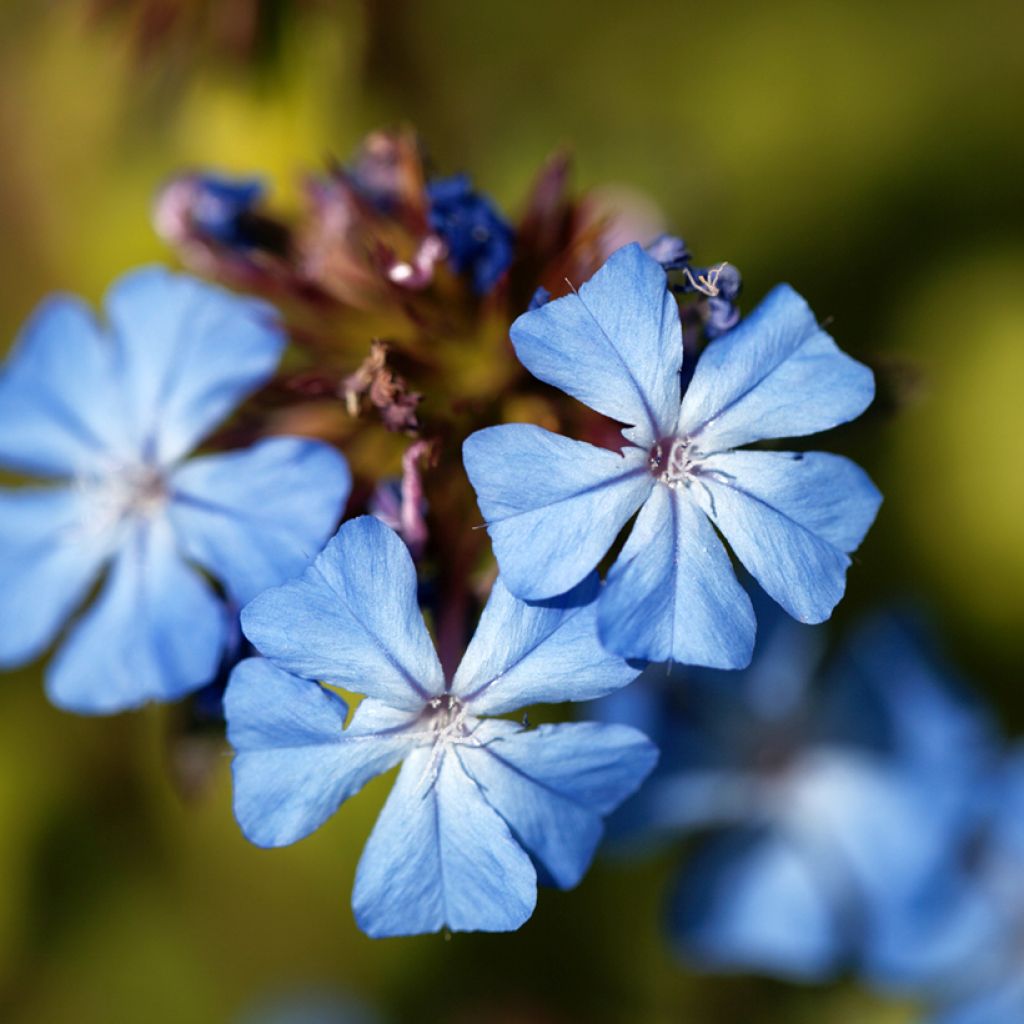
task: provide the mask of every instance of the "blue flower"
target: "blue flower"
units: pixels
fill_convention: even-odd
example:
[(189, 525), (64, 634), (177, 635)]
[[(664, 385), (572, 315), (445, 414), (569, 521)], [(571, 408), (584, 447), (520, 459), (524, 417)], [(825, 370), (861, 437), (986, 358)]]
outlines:
[(625, 835), (662, 838), (700, 833), (705, 837), (679, 877), (669, 916), (675, 944), (693, 963), (713, 971), (754, 971), (802, 981), (818, 981), (876, 958), (894, 916), (943, 861), (962, 830), (975, 791), (986, 775), (994, 741), (990, 722), (950, 678), (948, 670), (933, 663), (915, 632), (896, 619), (880, 619), (857, 631), (830, 669), (818, 668), (823, 640), (815, 630), (776, 615), (767, 617), (767, 634), (751, 667), (743, 673), (689, 672), (683, 686), (652, 668), (630, 688), (599, 703), (600, 719), (647, 727), (664, 752), (658, 769), (623, 810)]
[[(545, 725), (531, 731), (510, 720), (483, 718), (537, 702), (591, 699), (632, 681), (636, 672), (597, 642), (592, 599), (599, 584), (594, 574), (558, 601), (532, 606), (515, 600), (498, 580), (455, 677), (446, 681), (417, 605), (415, 568), (402, 540), (377, 519), (364, 516), (346, 523), (301, 578), (263, 593), (242, 611), (243, 630), (267, 659), (248, 659), (234, 670), (225, 698), (229, 740), (234, 747), (234, 808), (244, 834), (258, 846), (287, 846), (314, 831), (371, 778), (402, 762), (401, 771), (361, 857), (352, 898), (359, 926), (373, 937), (450, 930), (504, 931), (520, 927), (534, 911), (537, 879), (572, 888), (583, 877), (602, 833), (601, 818), (634, 791), (656, 762), (656, 750), (643, 735), (628, 727), (586, 723)], [(365, 695), (347, 728), (345, 702), (313, 679)]]
[(624, 657), (736, 668), (750, 663), (756, 624), (749, 599), (738, 583), (716, 528), (761, 586), (800, 622), (825, 620), (843, 594), (849, 560), (876, 515), (881, 496), (863, 471), (845, 458), (818, 452), (733, 451), (736, 447), (765, 439), (810, 434), (856, 417), (874, 397), (871, 371), (844, 354), (818, 326), (807, 304), (788, 286), (778, 286), (744, 322), (704, 350), (680, 408), (681, 334), (679, 314), (660, 264), (635, 244), (620, 249), (581, 290), (523, 315), (512, 325), (511, 338), (521, 361), (535, 376), (624, 424), (627, 447), (619, 454), (521, 423), (487, 428), (468, 437), (463, 457), (490, 532), (506, 586), (523, 600), (544, 600), (572, 588), (595, 567), (637, 509), (640, 513), (598, 599), (599, 632), (605, 646)]
[(225, 605), (194, 565), (221, 583), (231, 603), (240, 604), (301, 570), (330, 534), (340, 517), (351, 480), (341, 454), (319, 442), (278, 436), (246, 449), (185, 459), (199, 441), (274, 372), (286, 342), (271, 307), (154, 267), (120, 278), (106, 297), (107, 325), (100, 326), (85, 303), (69, 296), (50, 299), (32, 317), (0, 378), (0, 465), (52, 479), (51, 485), (0, 491), (0, 664), (11, 667), (40, 655), (109, 566), (95, 603), (75, 624), (48, 668), (45, 687), (55, 705), (83, 713), (108, 713), (181, 696), (212, 680), (229, 633)]
[(513, 232), (488, 199), (472, 190), (467, 175), (432, 180), (427, 187), (430, 204), (429, 219), (431, 227), (447, 243), (449, 260), (457, 273), (470, 273), (477, 295), (486, 295), (497, 284), (512, 260), (514, 239)]
[(869, 961), (871, 979), (882, 987), (924, 1000), (934, 1011), (933, 1024), (1015, 1024), (1024, 1019), (1024, 895), (1020, 882), (1024, 871), (1024, 748), (1017, 744), (972, 791), (972, 815), (957, 844), (950, 846), (947, 857), (888, 916), (883, 939)]

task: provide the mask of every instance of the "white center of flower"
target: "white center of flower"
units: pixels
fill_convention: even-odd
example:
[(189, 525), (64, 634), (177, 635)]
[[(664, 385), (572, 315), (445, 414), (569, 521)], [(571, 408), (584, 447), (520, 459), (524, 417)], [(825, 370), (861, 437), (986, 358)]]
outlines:
[(473, 746), (480, 745), (474, 735), (481, 720), (469, 714), (468, 710), (455, 695), (446, 694), (429, 700), (422, 714), (422, 719), (425, 725), (420, 741), (421, 745), (431, 744), (431, 753), (419, 782), (419, 788), (429, 788), (436, 781), (443, 760), (450, 747), (462, 744)]
[(699, 472), (701, 453), (688, 437), (659, 439), (650, 451), (648, 461), (650, 472), (661, 483), (673, 488), (688, 487)]
[(432, 743), (445, 745), (469, 741), (477, 721), (474, 716), (470, 715), (467, 708), (454, 695), (446, 694), (430, 700), (424, 713)]
[(162, 512), (168, 501), (167, 481), (159, 468), (145, 464), (128, 464), (116, 467), (104, 476), (79, 479), (78, 486), (85, 499), (86, 512), (85, 529), (99, 533), (114, 527), (127, 519), (154, 519)]

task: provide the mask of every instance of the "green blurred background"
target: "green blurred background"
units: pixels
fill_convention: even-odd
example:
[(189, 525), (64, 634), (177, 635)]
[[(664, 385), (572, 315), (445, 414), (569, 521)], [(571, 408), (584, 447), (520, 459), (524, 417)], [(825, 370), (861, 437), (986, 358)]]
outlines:
[[(1024, 454), (1024, 59), (1024, 10), (1018, 2), (937, 5), (919, 0), (580, 3), (480, 3), (469, 0), (276, 3), (256, 0), (4, 2), (0, 8), (0, 321), (6, 341), (46, 292), (65, 288), (98, 298), (111, 277), (138, 262), (170, 258), (149, 229), (149, 202), (161, 179), (185, 165), (268, 173), (282, 205), (297, 202), (296, 173), (349, 153), (367, 130), (405, 120), (418, 126), (440, 171), (466, 170), (510, 212), (517, 211), (539, 162), (560, 144), (574, 148), (579, 185), (617, 184), (644, 193), (704, 262), (728, 258), (744, 271), (747, 307), (778, 279), (795, 284), (845, 348), (883, 368), (888, 398), (864, 427), (839, 431), (829, 445), (855, 453), (884, 489), (887, 504), (854, 569), (841, 621), (881, 600), (916, 596), (935, 613), (955, 661), (998, 708), (1011, 736), (1024, 726)], [(170, 778), (174, 708), (94, 721), (62, 714), (45, 703), (36, 668), (4, 678), (0, 703), (0, 1020), (14, 1022), (228, 1022), (270, 998), (308, 988), (344, 991), (379, 1009), (385, 1021), (630, 1022), (897, 1024), (915, 1019), (914, 1008), (881, 1002), (851, 985), (802, 990), (755, 979), (700, 979), (675, 962), (664, 946), (659, 913), (671, 856), (636, 865), (599, 864), (576, 893), (542, 892), (537, 915), (519, 934), (370, 942), (355, 929), (347, 903), (356, 861), (389, 782), (379, 779), (315, 836), (287, 850), (263, 852), (245, 843), (231, 818), (228, 757), (216, 754), (212, 784), (200, 798), (184, 800)]]

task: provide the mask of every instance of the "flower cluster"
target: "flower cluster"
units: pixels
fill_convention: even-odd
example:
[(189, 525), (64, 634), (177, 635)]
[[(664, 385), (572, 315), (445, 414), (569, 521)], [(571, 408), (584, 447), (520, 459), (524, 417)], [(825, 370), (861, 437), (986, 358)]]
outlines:
[[(306, 180), (307, 209), (290, 220), (276, 215), (263, 182), (194, 171), (171, 180), (158, 195), (153, 221), (190, 269), (217, 284), (152, 268), (127, 274), (112, 287), (100, 322), (77, 299), (50, 299), (30, 322), (0, 378), (0, 462), (51, 482), (0, 493), (0, 660), (14, 666), (44, 653), (99, 582), (97, 598), (69, 627), (47, 669), (47, 695), (65, 710), (103, 714), (219, 688), (234, 758), (234, 810), (244, 834), (259, 846), (289, 845), (316, 830), (373, 777), (402, 766), (359, 862), (352, 899), (356, 920), (370, 936), (519, 928), (533, 913), (538, 881), (569, 889), (583, 878), (611, 815), (653, 771), (661, 744), (666, 766), (625, 816), (657, 804), (660, 825), (731, 813), (738, 827), (697, 869), (679, 917), (683, 943), (703, 948), (708, 961), (772, 966), (796, 976), (816, 976), (838, 959), (841, 942), (810, 862), (826, 846), (849, 856), (848, 877), (871, 892), (891, 869), (887, 851), (864, 837), (890, 825), (918, 796), (914, 783), (894, 781), (852, 749), (800, 731), (835, 710), (807, 710), (804, 689), (764, 683), (761, 660), (780, 657), (773, 627), (750, 674), (716, 681), (701, 707), (724, 709), (698, 729), (709, 760), (678, 772), (673, 757), (685, 731), (666, 713), (637, 728), (610, 719), (530, 726), (507, 715), (532, 706), (644, 694), (645, 683), (631, 684), (647, 662), (743, 669), (755, 653), (756, 616), (720, 536), (762, 589), (800, 623), (825, 621), (843, 595), (848, 567), (879, 509), (880, 493), (854, 462), (822, 451), (764, 450), (765, 442), (814, 434), (858, 417), (875, 394), (871, 370), (840, 351), (797, 292), (782, 284), (741, 319), (738, 271), (728, 263), (697, 264), (682, 240), (570, 189), (564, 156), (543, 167), (519, 218), (508, 218), (463, 175), (435, 176), (410, 132), (374, 133), (354, 157)], [(780, 924), (763, 916), (791, 898), (808, 922), (782, 951), (768, 948)], [(932, 868), (930, 837), (954, 811), (936, 808), (908, 876)], [(889, 759), (915, 779), (916, 759), (897, 745)], [(838, 791), (854, 802), (852, 818), (836, 811)], [(801, 661), (798, 642), (784, 656), (790, 674)]]

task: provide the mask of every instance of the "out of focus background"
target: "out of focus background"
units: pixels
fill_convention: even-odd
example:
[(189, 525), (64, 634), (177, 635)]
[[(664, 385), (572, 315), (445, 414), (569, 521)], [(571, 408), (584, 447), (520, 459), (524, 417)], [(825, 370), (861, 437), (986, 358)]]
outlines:
[[(511, 215), (518, 211), (541, 161), (560, 146), (572, 149), (579, 187), (615, 188), (689, 242), (699, 261), (729, 260), (744, 272), (744, 309), (781, 279), (798, 287), (844, 348), (879, 368), (885, 387), (867, 428), (828, 440), (863, 463), (887, 496), (878, 523), (856, 559), (839, 625), (881, 601), (910, 598), (931, 610), (953, 661), (992, 704), (1011, 737), (1024, 730), (1024, 139), (1024, 8), (1011, 0), (937, 4), (916, 0), (824, 4), (813, 0), (587, 3), (355, 0), (8, 0), (0, 6), (0, 320), (5, 346), (38, 300), (56, 288), (98, 299), (113, 276), (141, 262), (173, 259), (149, 226), (151, 201), (162, 180), (185, 167), (265, 174), (281, 209), (298, 203), (298, 174), (348, 156), (368, 130), (407, 122), (418, 129), (438, 172), (465, 171)], [(173, 782), (190, 753), (174, 747), (175, 708), (89, 721), (53, 709), (33, 668), (0, 679), (0, 1019), (11, 1022), (242, 1022), (293, 996), (348, 999), (390, 1021), (549, 1022), (905, 1024), (918, 1018), (914, 1007), (879, 999), (852, 983), (799, 989), (760, 978), (702, 978), (674, 957), (664, 940), (662, 894), (676, 858), (599, 862), (576, 893), (542, 891), (536, 916), (516, 935), (371, 941), (356, 930), (348, 905), (355, 863), (389, 783), (378, 779), (317, 834), (292, 848), (266, 853), (246, 844), (231, 816), (229, 762), (224, 754), (201, 794)]]

